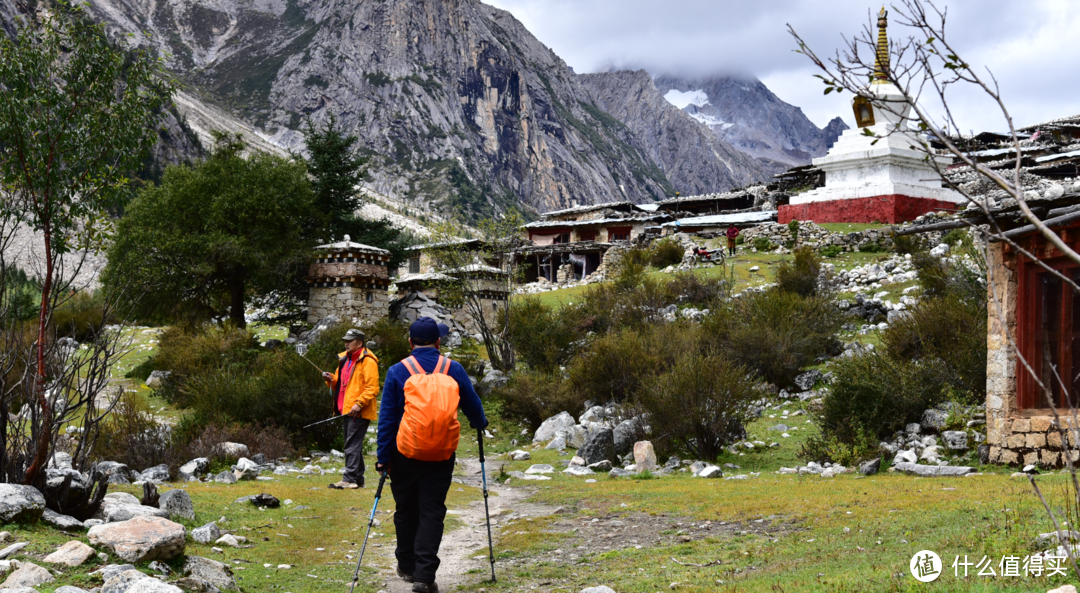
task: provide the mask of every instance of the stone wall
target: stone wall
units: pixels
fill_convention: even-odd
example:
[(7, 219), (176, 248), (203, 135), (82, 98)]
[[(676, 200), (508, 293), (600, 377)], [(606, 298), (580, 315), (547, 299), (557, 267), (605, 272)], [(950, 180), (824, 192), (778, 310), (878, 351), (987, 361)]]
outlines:
[[(372, 323), (388, 316), (389, 301), (388, 292), (383, 288), (346, 286), (337, 286), (333, 287), (310, 287), (308, 306), (308, 321), (313, 323), (326, 316), (332, 314), (348, 319), (353, 319), (358, 324), (368, 322)], [(367, 302), (368, 293), (372, 294), (372, 303)]]
[[(863, 230), (846, 233), (838, 233), (827, 230), (809, 221), (800, 221), (797, 246), (807, 245), (816, 249), (821, 249), (833, 245), (841, 247), (845, 251), (856, 251), (863, 245), (877, 244), (889, 249), (892, 245), (891, 233), (889, 228)], [(754, 239), (763, 236), (767, 238), (776, 246), (787, 246), (791, 239), (791, 232), (786, 224), (767, 223), (741, 230), (744, 243), (742, 248), (746, 249), (750, 248)]]
[(1036, 464), (1054, 467), (1063, 464), (1061, 435), (1057, 430), (1052, 416), (1021, 417), (1017, 405), (1017, 359), (1009, 338), (1015, 339), (1017, 328), (1018, 271), (1015, 253), (1006, 253), (1004, 243), (991, 243), (988, 250), (988, 288), (989, 294), (987, 344), (987, 395), (986, 400), (987, 442), (990, 446), (990, 462), (1018, 465)]

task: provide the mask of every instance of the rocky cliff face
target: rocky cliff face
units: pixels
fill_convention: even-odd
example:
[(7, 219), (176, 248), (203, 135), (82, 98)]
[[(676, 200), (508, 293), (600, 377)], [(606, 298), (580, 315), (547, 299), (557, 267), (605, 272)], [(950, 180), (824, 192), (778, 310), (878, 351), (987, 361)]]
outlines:
[[(302, 149), (301, 129), (308, 118), (319, 124), (332, 112), (348, 132), (357, 134), (371, 159), (372, 188), (424, 210), (461, 210), (473, 218), (524, 205), (539, 210), (619, 200), (651, 201), (674, 193), (667, 171), (693, 191), (719, 191), (761, 177), (760, 168), (717, 143), (698, 138), (682, 147), (666, 146), (603, 112), (566, 64), (508, 13), (472, 0), (167, 0), (91, 0), (92, 12), (116, 33), (132, 33), (138, 41), (153, 44), (186, 83), (193, 100), (211, 103), (249, 123), (266, 138), (284, 148)], [(679, 154), (686, 155), (687, 164), (676, 163)]]
[(801, 109), (781, 101), (761, 82), (752, 78), (718, 77), (691, 79), (663, 75), (655, 77), (655, 85), (660, 93), (676, 101), (683, 110), (712, 129), (715, 134), (741, 151), (764, 160), (763, 164), (768, 169), (782, 168), (810, 163), (811, 158), (824, 155), (832, 144), (847, 127), (839, 117), (835, 118), (823, 129), (819, 129), (802, 113)]
[(646, 71), (638, 70), (579, 75), (578, 79), (596, 105), (626, 125), (651, 159), (658, 164), (676, 190), (685, 195), (703, 194), (747, 185), (765, 178), (766, 174), (759, 162), (736, 149), (716, 135), (706, 126), (665, 100)]

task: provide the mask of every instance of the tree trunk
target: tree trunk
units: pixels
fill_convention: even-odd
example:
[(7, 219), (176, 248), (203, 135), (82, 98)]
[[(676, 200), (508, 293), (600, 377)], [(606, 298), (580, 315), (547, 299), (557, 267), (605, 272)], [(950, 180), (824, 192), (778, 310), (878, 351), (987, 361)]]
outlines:
[(245, 284), (246, 270), (241, 266), (237, 266), (233, 269), (229, 284), (230, 292), (230, 320), (239, 328), (246, 328), (245, 311)]
[(43, 467), (48, 456), (51, 435), (52, 413), (46, 397), (45, 339), (53, 277), (53, 257), (51, 247), (51, 227), (47, 221), (43, 226), (46, 271), (39, 313), (39, 323), (36, 347), (36, 363), (37, 367), (35, 375), (34, 392), (37, 397), (41, 415), (41, 419), (38, 425), (38, 440), (33, 461), (27, 470), (23, 482), (26, 486), (33, 484), (37, 473)]

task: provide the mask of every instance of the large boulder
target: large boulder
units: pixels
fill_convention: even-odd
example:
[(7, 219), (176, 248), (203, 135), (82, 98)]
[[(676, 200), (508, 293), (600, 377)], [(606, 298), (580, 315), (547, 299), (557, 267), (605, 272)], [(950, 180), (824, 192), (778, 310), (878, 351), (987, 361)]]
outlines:
[(138, 478), (138, 474), (129, 468), (126, 464), (110, 461), (103, 461), (94, 465), (95, 469), (106, 475), (110, 484), (124, 485), (130, 483)]
[(160, 517), (141, 516), (123, 522), (94, 526), (89, 530), (88, 537), (90, 544), (109, 548), (118, 556), (127, 562), (140, 563), (156, 559), (169, 559), (182, 553), (185, 546), (185, 528), (181, 525)]
[(103, 504), (108, 505), (124, 504), (133, 505), (140, 505), (141, 503), (139, 498), (129, 493), (121, 492), (110, 492), (104, 496)]
[(944, 431), (941, 435), (946, 447), (950, 450), (957, 451), (965, 451), (969, 448), (968, 441), (968, 434), (962, 431)]
[(165, 492), (159, 496), (158, 508), (167, 512), (170, 519), (183, 518), (183, 519), (194, 520), (195, 516), (194, 506), (190, 497), (186, 491), (179, 489), (174, 489)]
[(97, 553), (89, 546), (77, 540), (72, 540), (63, 545), (54, 552), (43, 559), (43, 562), (57, 564), (63, 564), (70, 567), (80, 566)]
[(55, 512), (50, 509), (46, 508), (41, 517), (42, 521), (60, 529), (67, 531), (81, 530), (86, 528), (83, 522), (69, 516), (60, 514)]
[(557, 432), (562, 431), (569, 433), (570, 429), (577, 424), (575, 420), (568, 412), (564, 411), (557, 415), (549, 418), (542, 423), (535, 433), (533, 439), (533, 443), (547, 442), (555, 438)]
[(813, 388), (816, 383), (821, 379), (823, 375), (821, 371), (814, 369), (800, 374), (795, 377), (794, 382), (800, 389), (802, 391), (807, 391)]
[(131, 569), (112, 576), (106, 580), (100, 593), (183, 593), (182, 589), (149, 576), (135, 569)]
[(907, 474), (929, 477), (944, 477), (963, 476), (977, 471), (975, 468), (963, 466), (950, 466), (922, 465), (911, 463), (901, 462), (893, 466), (895, 470)]
[(143, 505), (119, 504), (105, 507), (105, 519), (106, 523), (115, 523), (128, 521), (136, 517), (152, 517), (169, 518), (168, 511), (161, 509)]
[(19, 569), (10, 574), (4, 582), (0, 586), (0, 590), (5, 589), (16, 589), (24, 587), (34, 588), (44, 584), (54, 582), (55, 578), (48, 570), (37, 565), (31, 562), (23, 562)]
[[(218, 561), (196, 556), (188, 556), (183, 567), (183, 574), (189, 579), (206, 583), (220, 590), (233, 590), (238, 589), (237, 585), (228, 566)], [(193, 582), (194, 586), (201, 583)], [(204, 588), (199, 590), (208, 590)]]
[(638, 419), (635, 417), (621, 422), (614, 428), (613, 433), (614, 446), (616, 455), (626, 455), (632, 451), (634, 443), (638, 436)]
[(635, 462), (636, 471), (648, 471), (652, 472), (657, 470), (657, 461), (654, 447), (650, 441), (639, 441), (634, 444), (633, 451)]
[(583, 446), (578, 451), (578, 455), (584, 459), (586, 465), (591, 465), (603, 461), (611, 461), (615, 459), (615, 451), (614, 446), (613, 431), (607, 427), (591, 434)]
[(948, 416), (948, 412), (936, 409), (929, 409), (924, 412), (922, 418), (920, 425), (923, 431), (930, 432), (938, 432), (943, 430), (947, 424)]
[(31, 486), (12, 484), (0, 484), (0, 523), (23, 522), (35, 522), (40, 519), (45, 508), (45, 498), (38, 490)]
[(171, 375), (171, 371), (157, 370), (153, 370), (150, 374), (145, 382), (146, 386), (152, 389), (156, 389), (162, 386), (163, 382)]
[(168, 481), (170, 477), (170, 473), (168, 465), (162, 464), (145, 470), (139, 475), (139, 479), (143, 481), (156, 482), (164, 482)]
[(241, 443), (223, 442), (215, 445), (211, 451), (211, 457), (220, 457), (232, 461), (237, 460), (244, 457), (248, 457), (250, 453), (247, 446)]
[(483, 394), (487, 394), (501, 387), (507, 383), (509, 379), (505, 374), (500, 371), (493, 369), (487, 371), (480, 381), (480, 388)]
[(215, 541), (221, 536), (221, 532), (216, 522), (212, 522), (197, 528), (193, 529), (191, 533), (192, 539), (197, 542), (207, 544)]
[(204, 474), (209, 470), (210, 464), (210, 460), (204, 457), (200, 457), (192, 460), (179, 467), (179, 473), (183, 475), (188, 475), (199, 476)]

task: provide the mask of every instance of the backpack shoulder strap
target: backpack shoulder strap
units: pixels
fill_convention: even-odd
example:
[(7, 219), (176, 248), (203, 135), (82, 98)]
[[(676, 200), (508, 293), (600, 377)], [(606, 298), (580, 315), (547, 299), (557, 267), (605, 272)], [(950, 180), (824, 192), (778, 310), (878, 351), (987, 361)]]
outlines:
[(418, 361), (412, 356), (402, 360), (402, 363), (409, 372), (410, 376), (419, 374), (421, 375), (426, 374), (423, 370)]
[(433, 373), (448, 374), (450, 366), (450, 359), (440, 356)]

